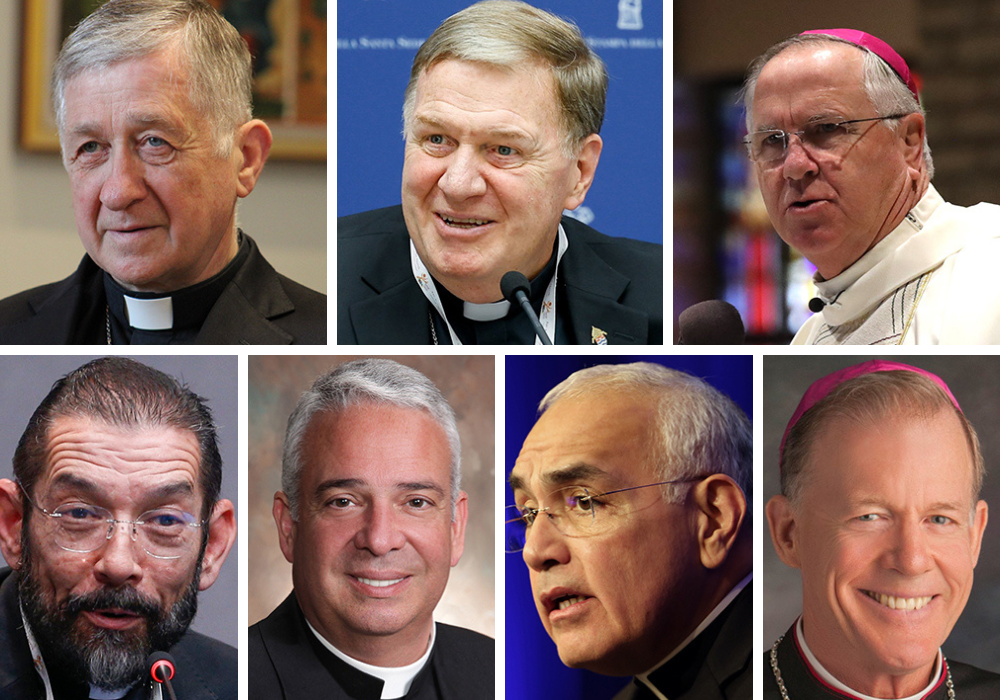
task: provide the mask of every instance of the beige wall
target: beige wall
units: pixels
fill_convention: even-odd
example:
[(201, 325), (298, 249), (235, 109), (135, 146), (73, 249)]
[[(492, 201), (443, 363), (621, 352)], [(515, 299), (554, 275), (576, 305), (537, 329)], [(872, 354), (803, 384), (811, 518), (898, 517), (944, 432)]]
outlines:
[[(462, 444), (462, 488), (469, 496), (469, 513), (464, 554), (458, 566), (452, 569), (448, 586), (435, 612), (436, 620), (469, 628), (493, 636), (495, 628), (494, 537), (495, 452), (494, 409), (495, 403), (494, 356), (411, 356), (391, 358), (422, 372), (435, 383), (455, 411)], [(357, 356), (324, 357), (306, 356), (249, 356), (248, 409), (249, 499), (247, 508), (241, 515), (241, 534), (249, 537), (249, 567), (248, 624), (253, 624), (272, 611), (291, 591), (291, 568), (280, 551), (271, 509), (274, 491), (280, 490), (280, 457), (286, 422), (299, 397), (321, 373)]]
[[(62, 279), (75, 269), (83, 253), (74, 225), (67, 176), (57, 155), (24, 154), (17, 146), (20, 49), (20, 0), (1, 0), (4, 20), (0, 22), (0, 298), (33, 286)], [(241, 225), (257, 242), (264, 254), (279, 272), (320, 291), (326, 292), (326, 165), (273, 162), (267, 165), (256, 190), (244, 201), (239, 214)]]

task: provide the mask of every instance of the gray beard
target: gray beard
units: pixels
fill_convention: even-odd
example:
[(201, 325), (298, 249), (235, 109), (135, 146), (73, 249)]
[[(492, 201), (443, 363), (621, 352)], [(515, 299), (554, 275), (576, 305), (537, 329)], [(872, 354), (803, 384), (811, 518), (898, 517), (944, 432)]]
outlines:
[[(105, 588), (57, 601), (51, 600), (43, 591), (30, 554), (30, 546), (26, 537), (22, 539), (23, 553), (19, 584), (20, 603), (48, 668), (59, 669), (59, 676), (78, 680), (106, 690), (126, 689), (141, 680), (147, 671), (147, 658), (153, 651), (167, 651), (184, 635), (197, 611), (197, 596), (201, 565), (201, 555), (193, 577), (179, 600), (168, 610), (164, 610), (153, 600), (131, 587)], [(144, 622), (132, 629), (114, 630), (94, 628), (80, 619), (82, 611), (116, 607), (141, 615)]]

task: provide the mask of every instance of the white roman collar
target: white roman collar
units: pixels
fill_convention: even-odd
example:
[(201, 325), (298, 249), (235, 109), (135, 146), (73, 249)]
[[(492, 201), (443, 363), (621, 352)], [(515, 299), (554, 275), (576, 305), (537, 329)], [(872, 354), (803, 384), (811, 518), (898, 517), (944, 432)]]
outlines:
[[(805, 639), (801, 615), (796, 624), (796, 638), (809, 665), (814, 673), (821, 678), (824, 682), (840, 691), (860, 700), (882, 700), (859, 692), (851, 688), (834, 677), (818, 660), (811, 651)], [(938, 684), (942, 671), (942, 654), (939, 648), (936, 659), (935, 670), (928, 685), (917, 693), (899, 700), (919, 700), (928, 694)]]
[(408, 692), (413, 680), (423, 668), (427, 662), (432, 651), (436, 635), (436, 624), (432, 624), (432, 632), (427, 649), (423, 656), (414, 663), (401, 667), (381, 667), (368, 664), (349, 656), (338, 649), (322, 636), (306, 619), (307, 626), (323, 646), (338, 658), (359, 671), (383, 680), (382, 700), (390, 700), (403, 697)]
[(170, 330), (173, 326), (173, 314), (172, 297), (145, 299), (136, 298), (124, 294), (125, 308), (130, 327), (142, 330)]
[(470, 320), (480, 322), (494, 321), (505, 317), (510, 307), (510, 302), (506, 300), (502, 300), (497, 302), (478, 304), (470, 302), (463, 302), (463, 316)]

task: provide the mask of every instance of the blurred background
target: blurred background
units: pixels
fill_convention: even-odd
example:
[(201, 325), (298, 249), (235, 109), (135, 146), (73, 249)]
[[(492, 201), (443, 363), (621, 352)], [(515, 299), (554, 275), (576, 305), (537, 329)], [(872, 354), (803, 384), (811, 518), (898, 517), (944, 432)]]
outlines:
[[(276, 136), (272, 154), (253, 193), (239, 202), (238, 223), (258, 244), (265, 257), (281, 273), (316, 290), (326, 291), (326, 0), (209, 0), (241, 32), (255, 55), (255, 115), (265, 119)], [(68, 177), (57, 152), (57, 142), (48, 91), (51, 68), (64, 36), (103, 0), (2, 0), (4, 21), (0, 22), (0, 298), (69, 276), (85, 253), (75, 230)]]
[(738, 307), (748, 331), (748, 343), (787, 343), (808, 316), (814, 266), (783, 244), (771, 227), (741, 140), (745, 134), (743, 110), (736, 97), (749, 63), (776, 42), (807, 29), (847, 27), (867, 31), (892, 44), (916, 74), (927, 116), (927, 130), (936, 168), (933, 184), (947, 201), (967, 207), (981, 201), (1000, 202), (1000, 24), (1000, 0), (842, 0), (836, 3), (790, 3), (768, 0), (747, 3), (734, 0), (674, 0), (673, 294), (674, 316), (698, 301), (721, 298)]

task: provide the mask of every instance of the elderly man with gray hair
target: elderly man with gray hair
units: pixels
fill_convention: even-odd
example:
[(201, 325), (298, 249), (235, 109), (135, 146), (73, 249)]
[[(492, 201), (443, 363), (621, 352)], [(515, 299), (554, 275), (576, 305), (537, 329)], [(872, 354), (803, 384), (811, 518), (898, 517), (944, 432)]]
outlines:
[(615, 700), (666, 698), (673, 700), (749, 700), (752, 696), (752, 540), (749, 513), (751, 487), (752, 433), (748, 418), (733, 401), (699, 378), (649, 362), (623, 365), (599, 365), (576, 372), (544, 396), (539, 408), (541, 415), (525, 441), (509, 477), (516, 504), (506, 509), (506, 552), (521, 553), (529, 571), (535, 607), (564, 664), (612, 676), (636, 676)]
[[(551, 14), (513, 0), (487, 0), (471, 6), (444, 21), (419, 49), (412, 67), (403, 108), (405, 147), (402, 181), (402, 205), (347, 216), (338, 221), (338, 342), (344, 344), (662, 344), (662, 245), (605, 236), (562, 213), (581, 206), (593, 182), (603, 145), (599, 134), (604, 118), (608, 76), (602, 60), (588, 47), (577, 27)], [(519, 287), (526, 303), (510, 303)]]
[(283, 555), (292, 565), (293, 592), (271, 615), (249, 629), (250, 698), (294, 700), (317, 697), (355, 700), (492, 698), (494, 694), (494, 641), (487, 636), (433, 621), (433, 612), (444, 590), (451, 569), (462, 556), (467, 515), (467, 495), (460, 490), (460, 442), (453, 411), (434, 384), (422, 373), (385, 358), (350, 361), (320, 377), (299, 401), (288, 422), (282, 460), (282, 491), (275, 493), (273, 511)]
[(1000, 344), (1000, 295), (993, 280), (1000, 257), (1000, 206), (981, 203), (968, 209), (948, 204), (931, 184), (933, 166), (915, 79), (903, 58), (885, 42), (865, 32), (848, 29), (808, 30), (775, 45), (751, 64), (744, 89), (747, 126), (747, 147), (771, 222), (781, 238), (815, 265), (817, 294), (808, 305), (814, 314), (796, 334), (793, 344)]
[(87, 254), (71, 277), (0, 300), (0, 344), (251, 344), (325, 343), (326, 297), (275, 272), (251, 238), (236, 227), (236, 202), (254, 190), (273, 141), (266, 123), (251, 117), (251, 54), (236, 29), (203, 0), (110, 0), (82, 22), (64, 42), (54, 69), (52, 91), (64, 165), (69, 175), (76, 226)]

